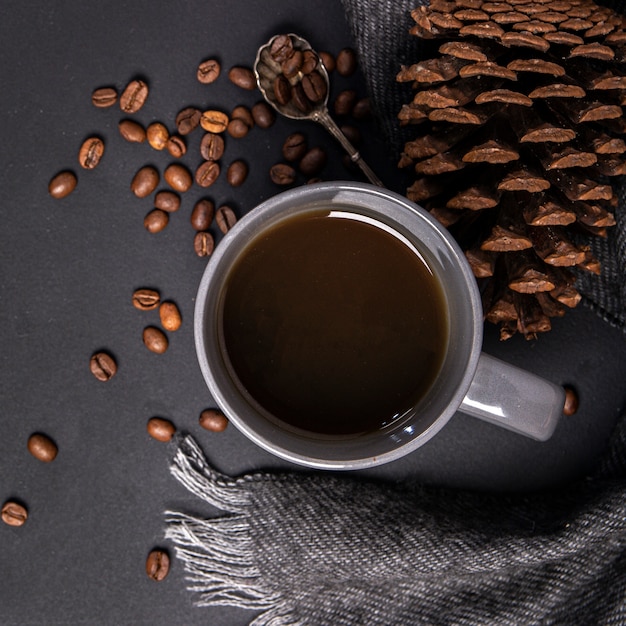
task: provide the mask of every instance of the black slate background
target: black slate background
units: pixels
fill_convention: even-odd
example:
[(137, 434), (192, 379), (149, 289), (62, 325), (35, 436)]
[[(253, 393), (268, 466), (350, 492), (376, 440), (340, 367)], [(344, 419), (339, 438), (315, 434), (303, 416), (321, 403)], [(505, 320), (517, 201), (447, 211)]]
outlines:
[[(0, 525), (0, 624), (246, 624), (253, 614), (230, 608), (196, 609), (184, 587), (182, 567), (174, 561), (170, 577), (157, 585), (144, 574), (145, 557), (154, 546), (163, 546), (163, 510), (180, 507), (208, 515), (216, 513), (192, 499), (168, 474), (168, 446), (150, 439), (144, 427), (151, 416), (165, 417), (196, 436), (217, 468), (233, 475), (252, 470), (290, 467), (249, 443), (232, 427), (222, 434), (206, 433), (196, 424), (200, 411), (213, 405), (195, 360), (192, 326), (195, 293), (206, 262), (193, 253), (189, 214), (196, 199), (206, 195), (218, 204), (229, 203), (240, 216), (279, 189), (269, 181), (268, 168), (280, 159), (281, 143), (289, 133), (303, 129), (312, 145), (325, 145), (330, 156), (324, 179), (361, 179), (343, 166), (341, 149), (316, 125), (280, 119), (270, 131), (255, 129), (243, 140), (228, 139), (223, 165), (242, 157), (250, 163), (250, 177), (240, 189), (229, 188), (223, 177), (207, 191), (196, 187), (183, 196), (183, 205), (164, 232), (151, 236), (143, 227), (143, 217), (152, 207), (150, 199), (137, 200), (129, 191), (130, 180), (139, 167), (151, 163), (161, 170), (174, 159), (145, 145), (128, 144), (120, 138), (116, 125), (123, 116), (118, 108), (99, 110), (89, 104), (92, 89), (109, 84), (121, 88), (134, 77), (144, 77), (151, 87), (148, 102), (136, 118), (144, 124), (160, 120), (171, 128), (177, 111), (189, 105), (230, 111), (237, 104), (253, 105), (261, 96), (232, 86), (224, 74), (214, 85), (200, 85), (194, 75), (200, 60), (218, 57), (225, 71), (234, 65), (252, 65), (258, 47), (278, 32), (298, 32), (319, 49), (335, 53), (352, 43), (339, 0), (301, 1), (160, 2), (111, 0), (91, 3), (4, 1), (0, 40), (0, 502), (14, 498), (26, 503), (31, 517), (22, 529)], [(362, 475), (499, 491), (555, 488), (581, 477), (592, 468), (624, 406), (625, 343), (622, 335), (581, 306), (534, 343), (517, 337), (502, 345), (493, 326), (486, 329), (485, 350), (563, 384), (575, 384), (582, 397), (579, 414), (563, 420), (551, 441), (541, 444), (458, 414), (432, 442), (410, 457)], [(145, 325), (158, 323), (156, 312), (140, 313), (129, 304), (133, 289), (150, 285), (178, 303), (185, 319), (165, 355), (151, 354), (142, 345), (141, 332)], [(389, 187), (402, 191), (402, 183), (379, 132), (362, 125), (366, 138), (360, 150)], [(100, 165), (91, 173), (79, 169), (76, 156), (81, 142), (93, 133), (105, 138), (106, 152)], [(49, 434), (59, 445), (59, 457), (49, 466), (32, 458), (25, 447), (29, 435), (37, 430)], [(108, 349), (119, 362), (119, 374), (102, 385), (89, 373), (89, 356), (98, 349)], [(46, 193), (49, 179), (66, 167), (78, 172), (79, 184), (72, 196), (57, 201)], [(365, 96), (364, 79), (333, 76), (333, 93), (350, 86)], [(181, 160), (193, 169), (200, 161), (197, 150), (200, 131), (189, 137), (190, 153)]]

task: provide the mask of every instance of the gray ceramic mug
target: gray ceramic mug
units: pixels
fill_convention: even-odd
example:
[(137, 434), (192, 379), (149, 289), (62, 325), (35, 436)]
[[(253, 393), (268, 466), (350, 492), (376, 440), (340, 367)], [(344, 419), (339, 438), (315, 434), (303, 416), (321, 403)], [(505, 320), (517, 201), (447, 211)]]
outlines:
[[(334, 182), (308, 185), (280, 193), (259, 205), (238, 221), (219, 244), (209, 261), (198, 290), (194, 321), (196, 349), (201, 370), (214, 400), (238, 429), (261, 447), (280, 457), (305, 466), (337, 470), (371, 467), (397, 459), (417, 449), (442, 429), (457, 410), (537, 440), (547, 440), (552, 434), (562, 413), (564, 396), (562, 388), (537, 376), (482, 353), (483, 312), (475, 279), (462, 251), (446, 229), (425, 211), (402, 196), (371, 185), (348, 182)], [(236, 378), (222, 345), (220, 321), (224, 290), (230, 269), (252, 239), (282, 221), (303, 213), (319, 211), (320, 208), (356, 212), (384, 223), (411, 241), (421, 253), (440, 282), (445, 295), (449, 325), (448, 345), (438, 377), (407, 418), (377, 431), (349, 437), (328, 438), (285, 429), (266, 417)]]

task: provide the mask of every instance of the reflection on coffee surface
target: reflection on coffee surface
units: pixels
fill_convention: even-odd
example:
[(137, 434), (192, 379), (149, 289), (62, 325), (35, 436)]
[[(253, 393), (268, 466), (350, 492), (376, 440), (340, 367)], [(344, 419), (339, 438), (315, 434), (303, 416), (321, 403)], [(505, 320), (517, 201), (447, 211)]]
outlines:
[(350, 211), (314, 211), (284, 220), (250, 242), (230, 272), (223, 295), (221, 318), (224, 344), (222, 348), (243, 388), (273, 417), (296, 428), (327, 435), (349, 435), (380, 429), (406, 414), (425, 395), (439, 372), (448, 342), (448, 321), (443, 291), (423, 258), (410, 242), (380, 222)]

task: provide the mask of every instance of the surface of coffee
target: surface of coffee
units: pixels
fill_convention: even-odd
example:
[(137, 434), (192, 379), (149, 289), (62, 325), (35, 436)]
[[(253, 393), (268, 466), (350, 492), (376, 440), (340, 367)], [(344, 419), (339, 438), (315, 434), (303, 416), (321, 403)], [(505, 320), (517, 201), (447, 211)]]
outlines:
[(353, 435), (386, 427), (411, 411), (430, 388), (439, 371), (447, 345), (448, 327), (447, 310), (442, 288), (419, 252), (411, 243), (381, 223), (350, 211), (316, 211), (284, 220), (250, 242), (228, 276), (221, 308), (224, 350), (240, 383), (272, 417), (285, 425), (328, 436)]

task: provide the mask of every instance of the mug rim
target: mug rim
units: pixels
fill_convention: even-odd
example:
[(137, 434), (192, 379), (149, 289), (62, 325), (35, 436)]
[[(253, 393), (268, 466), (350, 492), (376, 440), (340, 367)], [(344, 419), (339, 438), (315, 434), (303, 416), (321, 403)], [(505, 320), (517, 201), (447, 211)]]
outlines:
[[(470, 386), (478, 363), (482, 345), (482, 307), (476, 281), (464, 254), (450, 233), (433, 217), (421, 207), (398, 193), (366, 183), (335, 181), (311, 184), (287, 190), (274, 195), (259, 204), (242, 217), (222, 239), (209, 259), (198, 288), (194, 312), (194, 336), (197, 357), (203, 377), (215, 402), (223, 410), (227, 417), (244, 435), (262, 448), (277, 456), (300, 465), (324, 469), (359, 469), (376, 466), (398, 459), (419, 447), (441, 430), (458, 409)], [(311, 456), (302, 452), (296, 452), (257, 432), (247, 419), (234, 410), (218, 379), (223, 373), (213, 371), (218, 365), (209, 363), (207, 344), (207, 309), (211, 307), (208, 296), (215, 275), (228, 260), (228, 255), (238, 256), (237, 248), (239, 240), (252, 225), (259, 224), (262, 230), (276, 213), (281, 215), (281, 207), (294, 206), (294, 215), (315, 198), (333, 193), (337, 196), (360, 197), (367, 199), (377, 198), (416, 215), (428, 224), (438, 238), (443, 240), (447, 251), (452, 256), (462, 275), (462, 281), (468, 292), (469, 308), (472, 312), (470, 345), (464, 371), (444, 410), (422, 431), (415, 433), (411, 432), (396, 446), (377, 455), (370, 454), (342, 459), (328, 459), (319, 454)], [(363, 207), (355, 206), (355, 210), (370, 210), (365, 203)], [(382, 215), (381, 210), (372, 209), (373, 214)], [(239, 248), (245, 249), (247, 240)]]

